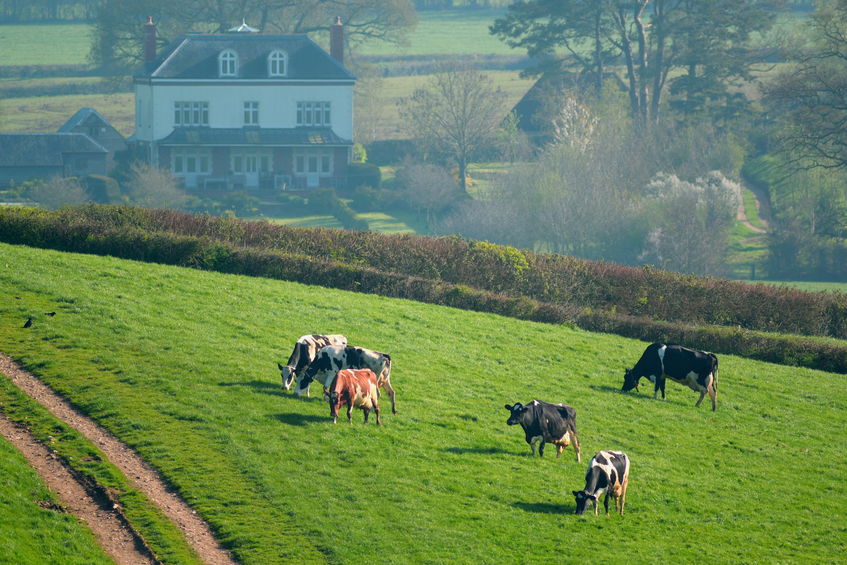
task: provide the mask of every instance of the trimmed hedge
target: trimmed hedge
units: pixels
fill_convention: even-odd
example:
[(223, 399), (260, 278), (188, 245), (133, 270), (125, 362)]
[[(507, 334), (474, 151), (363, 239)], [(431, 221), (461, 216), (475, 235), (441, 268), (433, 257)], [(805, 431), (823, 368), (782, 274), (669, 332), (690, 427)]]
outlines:
[[(662, 321), (610, 311), (593, 311), (573, 301), (545, 302), (510, 290), (537, 275), (531, 256), (516, 249), (480, 242), (468, 242), (454, 238), (439, 238), (434, 241), (458, 246), (466, 251), (454, 258), (456, 272), (478, 270), (473, 278), (497, 289), (491, 290), (468, 284), (441, 280), (426, 273), (415, 274), (379, 269), (367, 264), (344, 261), (348, 254), (325, 254), (331, 259), (280, 249), (275, 231), (267, 224), (126, 207), (88, 206), (52, 212), (30, 208), (0, 209), (0, 240), (10, 243), (95, 254), (290, 281), (418, 301), (548, 323), (572, 323), (587, 330), (606, 332), (651, 341), (672, 341), (695, 345), (699, 348), (773, 362), (847, 373), (847, 346), (795, 336), (774, 335), (731, 327), (721, 327)], [(412, 244), (405, 249), (411, 265), (435, 264), (439, 259)], [(314, 244), (316, 238), (335, 239), (341, 230), (294, 230), (304, 241)], [(590, 263), (565, 257), (584, 270)], [(181, 231), (193, 233), (175, 233), (168, 222), (175, 221)], [(425, 238), (409, 238), (410, 243), (421, 243)], [(365, 254), (367, 248), (358, 248), (356, 254)], [(493, 277), (493, 271), (510, 276)], [(323, 249), (337, 249), (325, 243)], [(97, 212), (91, 217), (84, 210)], [(371, 242), (372, 238), (353, 240)]]

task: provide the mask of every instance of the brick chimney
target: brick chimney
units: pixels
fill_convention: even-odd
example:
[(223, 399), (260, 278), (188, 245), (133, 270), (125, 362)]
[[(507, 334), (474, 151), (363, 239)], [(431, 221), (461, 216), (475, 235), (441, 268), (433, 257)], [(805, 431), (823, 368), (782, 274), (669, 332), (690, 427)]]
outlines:
[(149, 16), (146, 24), (144, 24), (143, 41), (143, 52), (144, 62), (153, 62), (156, 58), (156, 25), (153, 23), (152, 16)]
[(344, 34), (343, 27), (340, 16), (337, 16), (336, 23), (331, 26), (330, 33), (330, 55), (343, 66), (344, 63)]

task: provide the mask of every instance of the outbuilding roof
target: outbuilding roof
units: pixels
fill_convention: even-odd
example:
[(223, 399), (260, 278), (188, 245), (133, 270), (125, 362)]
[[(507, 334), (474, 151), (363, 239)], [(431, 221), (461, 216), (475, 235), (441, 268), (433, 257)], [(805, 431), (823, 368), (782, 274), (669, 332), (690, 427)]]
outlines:
[(106, 149), (86, 135), (78, 133), (6, 133), (0, 135), (0, 167), (63, 166), (63, 154), (79, 154), (83, 153), (104, 154), (109, 153)]
[[(155, 62), (147, 64), (135, 77), (157, 79), (208, 79), (237, 81), (248, 79), (303, 80), (337, 80), (352, 81), (356, 78), (341, 64), (305, 35), (269, 35), (233, 33), (229, 34), (189, 34), (178, 39), (167, 48)], [(232, 50), (238, 57), (238, 74), (233, 77), (219, 77), (218, 55), (225, 50)], [(288, 56), (287, 71), (284, 77), (270, 77), (268, 71), (268, 56), (275, 51), (282, 51)]]

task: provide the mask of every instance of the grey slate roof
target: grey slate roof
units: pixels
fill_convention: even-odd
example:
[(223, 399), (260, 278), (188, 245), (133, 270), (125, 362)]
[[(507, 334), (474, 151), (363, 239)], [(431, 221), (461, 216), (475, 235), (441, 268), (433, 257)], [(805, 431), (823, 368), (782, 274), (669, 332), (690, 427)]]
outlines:
[(8, 133), (0, 135), (0, 167), (63, 166), (63, 154), (74, 153), (87, 153), (104, 154), (109, 153), (106, 149), (86, 135), (78, 133), (51, 133), (47, 134), (31, 133)]
[(81, 126), (90, 127), (111, 127), (111, 124), (100, 114), (95, 109), (88, 107), (84, 107), (79, 110), (64, 124), (59, 128), (58, 132), (73, 132), (74, 128)]
[(267, 147), (278, 146), (340, 146), (353, 145), (352, 141), (341, 138), (329, 128), (298, 127), (294, 128), (219, 128), (197, 127), (181, 127), (175, 129), (166, 137), (158, 142), (159, 145), (168, 146), (263, 146)]
[[(137, 74), (135, 78), (170, 79), (218, 79), (223, 80), (266, 79), (271, 78), (283, 80), (356, 80), (353, 75), (306, 35), (269, 35), (232, 33), (234, 34), (192, 34), (179, 38), (166, 49), (154, 63), (148, 65)], [(224, 49), (232, 49), (238, 56), (239, 71), (237, 77), (218, 77), (218, 56)], [(288, 68), (286, 77), (268, 77), (267, 56), (274, 50), (281, 50), (288, 54)]]

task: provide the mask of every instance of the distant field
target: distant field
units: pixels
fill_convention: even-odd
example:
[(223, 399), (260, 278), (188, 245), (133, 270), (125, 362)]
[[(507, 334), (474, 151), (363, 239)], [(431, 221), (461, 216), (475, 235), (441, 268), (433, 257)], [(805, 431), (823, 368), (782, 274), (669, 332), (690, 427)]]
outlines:
[(409, 36), (409, 45), (398, 47), (392, 44), (381, 42), (373, 42), (362, 45), (359, 53), (369, 55), (416, 55), (441, 54), (525, 54), (512, 49), (489, 33), (488, 28), (496, 18), (504, 14), (504, 10), (446, 10), (418, 12), (418, 23), (416, 28)]
[(814, 282), (792, 281), (756, 281), (769, 284), (789, 286), (807, 291), (837, 291), (847, 293), (847, 282)]
[(25, 24), (13, 25), (0, 25), (0, 66), (15, 65), (59, 65), (86, 64), (91, 42), (90, 37), (92, 26), (88, 24), (70, 23), (72, 24), (38, 25)]

